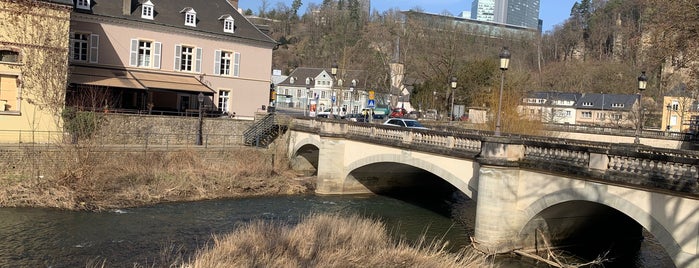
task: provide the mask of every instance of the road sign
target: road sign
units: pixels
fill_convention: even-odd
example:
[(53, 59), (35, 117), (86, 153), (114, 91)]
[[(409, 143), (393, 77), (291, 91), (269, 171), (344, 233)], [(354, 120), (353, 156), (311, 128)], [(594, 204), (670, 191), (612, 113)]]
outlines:
[(371, 90), (369, 92), (369, 100), (374, 100), (375, 98), (375, 91)]
[(375, 106), (375, 100), (371, 99), (369, 101), (368, 99), (367, 108), (374, 108)]
[(336, 100), (336, 96), (333, 95), (331, 98), (331, 101), (334, 103)]

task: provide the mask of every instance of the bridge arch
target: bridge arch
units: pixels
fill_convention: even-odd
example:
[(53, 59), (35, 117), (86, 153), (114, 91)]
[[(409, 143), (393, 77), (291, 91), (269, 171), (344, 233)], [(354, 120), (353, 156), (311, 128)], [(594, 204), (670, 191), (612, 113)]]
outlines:
[(678, 267), (684, 266), (683, 263), (686, 256), (682, 256), (682, 249), (678, 242), (661, 222), (654, 215), (630, 200), (616, 194), (612, 194), (593, 187), (565, 189), (549, 193), (540, 197), (523, 210), (523, 217), (528, 220), (523, 221), (526, 223), (520, 231), (520, 237), (524, 238), (526, 236), (535, 233), (533, 229), (540, 225), (533, 223), (542, 213), (551, 208), (560, 205), (571, 202), (589, 202), (610, 208), (634, 221), (635, 223), (644, 228), (649, 232), (657, 239), (668, 256), (670, 256)]
[[(390, 153), (380, 153), (365, 156), (348, 163), (345, 174), (341, 175), (346, 180), (351, 180), (356, 179), (350, 174), (356, 170), (373, 164), (382, 163), (394, 163), (401, 164), (417, 168), (434, 175), (445, 181), (458, 189), (469, 198), (474, 199), (477, 188), (477, 172), (472, 172), (464, 170), (459, 170), (449, 169), (439, 164), (422, 159), (402, 154)], [(469, 169), (478, 170), (477, 162), (471, 162), (471, 166), (463, 169)], [(474, 175), (466, 178), (464, 174)]]
[(302, 172), (306, 175), (316, 175), (317, 173), (319, 163), (320, 143), (319, 139), (313, 139), (312, 135), (301, 139), (295, 143), (289, 155), (290, 163), (292, 169)]

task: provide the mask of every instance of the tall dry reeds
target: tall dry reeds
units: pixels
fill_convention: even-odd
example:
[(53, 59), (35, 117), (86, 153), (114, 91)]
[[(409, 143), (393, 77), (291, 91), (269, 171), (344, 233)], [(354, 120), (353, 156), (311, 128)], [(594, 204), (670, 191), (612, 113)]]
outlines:
[(79, 144), (57, 147), (51, 150), (43, 150), (32, 154), (32, 162), (41, 163), (13, 180), (0, 179), (0, 206), (10, 207), (19, 206), (96, 210), (144, 205), (172, 201), (185, 201), (265, 195), (292, 194), (308, 192), (308, 185), (293, 179), (293, 174), (284, 167), (274, 148), (265, 150), (245, 147), (229, 148), (217, 150), (192, 148), (177, 150), (167, 150), (112, 148), (101, 146)]
[(182, 264), (181, 268), (244, 267), (462, 267), (483, 267), (488, 266), (484, 256), (472, 251), (450, 252), (445, 249), (446, 244), (438, 241), (429, 242), (423, 241), (412, 244), (405, 241), (393, 241), (384, 224), (377, 220), (368, 219), (353, 215), (348, 216), (321, 214), (311, 216), (294, 226), (274, 222), (256, 221), (240, 227), (230, 234), (214, 237), (212, 248), (200, 251), (190, 263)]

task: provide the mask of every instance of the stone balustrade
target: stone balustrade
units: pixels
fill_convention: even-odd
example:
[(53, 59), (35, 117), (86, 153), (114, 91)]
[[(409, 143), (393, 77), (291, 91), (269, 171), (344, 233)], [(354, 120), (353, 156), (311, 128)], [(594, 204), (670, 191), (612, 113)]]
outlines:
[[(377, 144), (446, 155), (476, 159), (485, 164), (502, 164), (502, 162), (486, 160), (492, 153), (482, 153), (489, 143), (491, 147), (487, 150), (492, 150), (494, 144), (508, 156), (517, 156), (503, 158), (505, 162), (526, 168), (553, 172), (561, 172), (586, 179), (676, 191), (699, 198), (699, 153), (693, 151), (664, 149), (631, 144), (618, 144), (533, 136), (512, 136), (494, 137), (491, 132), (480, 131), (476, 134), (462, 131), (456, 132), (409, 129), (373, 124), (319, 119), (313, 120), (296, 118), (292, 120), (291, 129), (295, 130), (317, 133), (322, 136), (336, 136), (351, 140), (370, 141)], [(518, 152), (507, 152), (512, 149)]]

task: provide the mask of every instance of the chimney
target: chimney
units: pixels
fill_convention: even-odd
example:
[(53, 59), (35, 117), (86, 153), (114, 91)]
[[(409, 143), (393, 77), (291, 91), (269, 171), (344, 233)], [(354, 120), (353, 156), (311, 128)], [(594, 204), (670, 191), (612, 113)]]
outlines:
[(122, 10), (123, 15), (127, 16), (131, 15), (132, 7), (132, 0), (123, 0), (123, 12)]
[(234, 8), (237, 10), (238, 10), (239, 2), (239, 0), (228, 0), (229, 4)]

